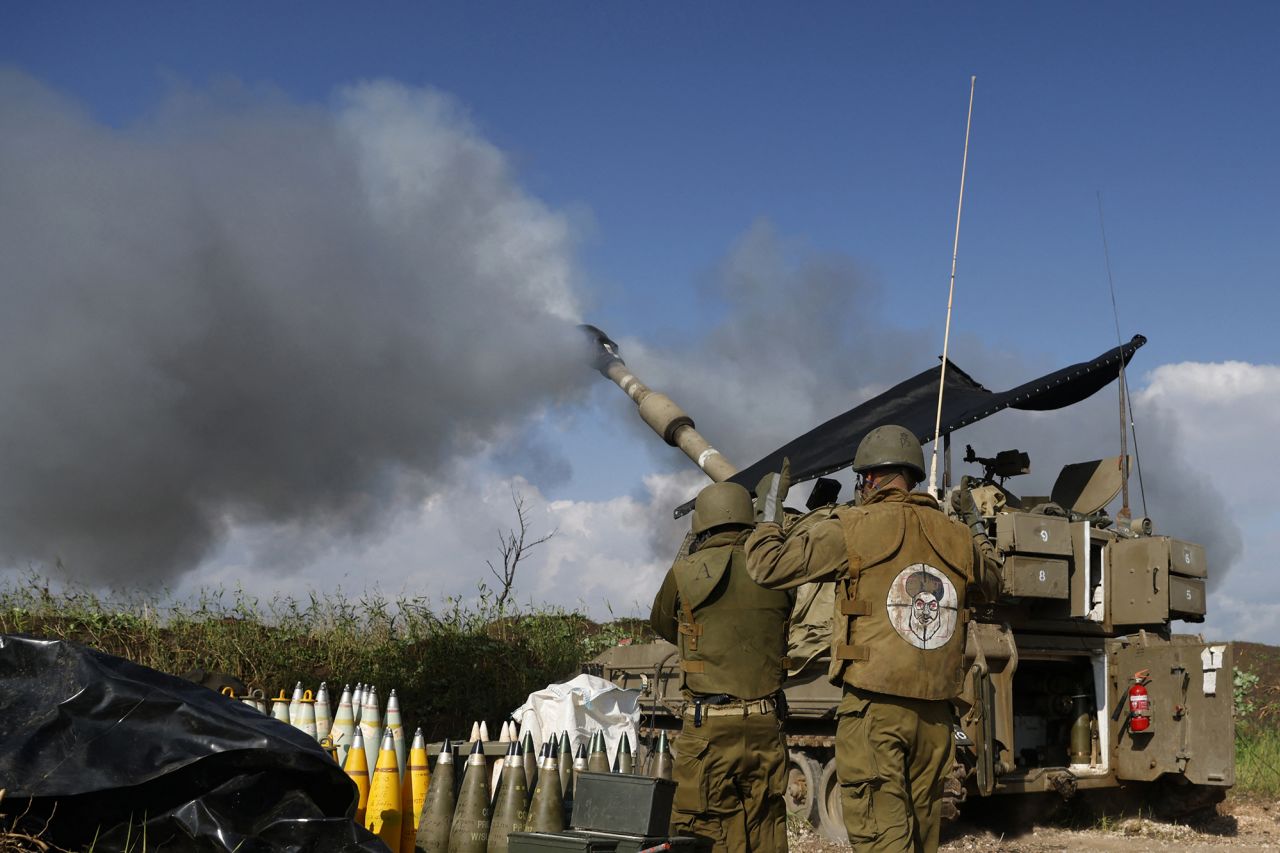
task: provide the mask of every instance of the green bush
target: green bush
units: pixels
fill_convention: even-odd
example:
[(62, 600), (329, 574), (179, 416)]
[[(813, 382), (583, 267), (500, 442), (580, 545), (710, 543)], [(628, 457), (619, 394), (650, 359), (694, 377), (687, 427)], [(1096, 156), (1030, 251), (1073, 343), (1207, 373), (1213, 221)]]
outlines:
[(239, 589), (206, 591), (194, 602), (175, 601), (159, 595), (103, 594), (75, 587), (56, 590), (39, 577), (0, 588), (0, 631), (75, 641), (168, 673), (180, 674), (196, 668), (231, 673), (272, 696), (300, 681), (312, 689), (327, 680), (335, 704), (344, 683), (374, 683), (384, 704), (390, 688), (397, 689), (407, 730), (421, 726), (429, 740), (468, 734), (472, 720), (500, 721), (534, 690), (577, 674), (584, 662), (615, 642), (622, 627), (597, 625), (582, 614), (551, 607), (525, 613), (508, 605), (500, 610), (486, 594), (473, 607), (451, 598), (435, 609), (425, 597), (387, 599), (375, 593), (349, 599), (340, 590), (326, 595), (312, 594), (305, 602), (282, 596), (265, 603)]
[(1256, 709), (1253, 695), (1259, 681), (1259, 676), (1247, 670), (1236, 669), (1233, 676), (1233, 706), (1237, 716), (1252, 714)]

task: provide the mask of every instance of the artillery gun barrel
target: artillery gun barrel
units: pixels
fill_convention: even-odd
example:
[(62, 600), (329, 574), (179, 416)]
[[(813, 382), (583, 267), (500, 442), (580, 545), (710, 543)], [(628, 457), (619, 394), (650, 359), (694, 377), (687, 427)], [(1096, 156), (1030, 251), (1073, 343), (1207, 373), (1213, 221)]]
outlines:
[(581, 327), (592, 342), (592, 366), (623, 390), (637, 404), (641, 419), (669, 445), (679, 449), (715, 482), (723, 482), (739, 471), (696, 430), (692, 418), (667, 396), (648, 387), (631, 373), (619, 354), (619, 346), (597, 327), (585, 324)]

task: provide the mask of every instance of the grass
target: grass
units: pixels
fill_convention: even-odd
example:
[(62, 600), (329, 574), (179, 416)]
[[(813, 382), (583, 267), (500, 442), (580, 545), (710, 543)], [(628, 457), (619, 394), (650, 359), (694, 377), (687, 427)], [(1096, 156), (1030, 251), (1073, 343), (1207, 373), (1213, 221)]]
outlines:
[(499, 610), (483, 589), (479, 603), (469, 606), (450, 598), (435, 608), (425, 596), (388, 599), (376, 594), (349, 599), (340, 592), (311, 595), (305, 602), (282, 596), (265, 603), (241, 590), (207, 590), (195, 601), (174, 601), (162, 595), (103, 593), (76, 587), (56, 589), (34, 576), (0, 589), (0, 633), (23, 633), (78, 642), (175, 675), (197, 668), (229, 673), (272, 696), (300, 681), (313, 690), (322, 679), (329, 683), (335, 704), (343, 683), (375, 683), (384, 702), (390, 688), (396, 687), (408, 731), (420, 725), (429, 740), (465, 735), (476, 718), (496, 722), (523, 703), (529, 692), (578, 673), (582, 664), (636, 626), (619, 623), (601, 627), (582, 614), (554, 608), (525, 611), (509, 607)]
[(1280, 797), (1280, 731), (1272, 728), (1246, 733), (1238, 733), (1236, 744), (1237, 759), (1236, 774), (1236, 791), (1271, 797)]
[(1280, 684), (1275, 683), (1280, 670), (1275, 664), (1276, 650), (1270, 647), (1253, 646), (1246, 648), (1247, 664), (1238, 661), (1233, 680), (1236, 721), (1236, 791), (1266, 797), (1280, 796)]

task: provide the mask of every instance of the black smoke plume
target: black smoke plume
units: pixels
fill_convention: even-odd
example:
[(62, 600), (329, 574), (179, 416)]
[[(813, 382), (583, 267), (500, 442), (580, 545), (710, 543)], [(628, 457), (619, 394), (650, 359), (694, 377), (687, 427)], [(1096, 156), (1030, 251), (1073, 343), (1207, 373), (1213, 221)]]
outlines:
[(276, 95), (225, 84), (213, 91), (175, 91), (155, 114), (124, 127), (109, 127), (20, 71), (0, 71), (0, 480), (0, 565), (61, 565), (74, 577), (96, 583), (164, 581), (196, 566), (235, 524), (285, 522), (359, 534), (374, 528), (389, 511), (425, 494), (446, 461), (517, 430), (521, 420), (590, 379), (581, 365), (570, 231), (564, 219), (520, 191), (501, 153), (482, 139), (448, 97), (378, 82), (343, 90), (326, 106), (301, 106)]

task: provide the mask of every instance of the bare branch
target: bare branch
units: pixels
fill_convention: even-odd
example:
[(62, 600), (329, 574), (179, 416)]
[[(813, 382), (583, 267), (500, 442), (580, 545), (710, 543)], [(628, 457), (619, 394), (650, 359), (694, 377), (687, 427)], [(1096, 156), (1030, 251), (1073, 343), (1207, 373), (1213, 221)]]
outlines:
[(512, 500), (516, 511), (517, 527), (498, 534), (501, 568), (496, 567), (492, 561), (486, 560), (489, 569), (497, 580), (499, 587), (497, 605), (500, 612), (504, 609), (512, 590), (518, 565), (528, 552), (551, 539), (558, 532), (558, 528), (532, 541), (528, 541), (530, 513), (522, 494), (512, 485), (511, 490)]

